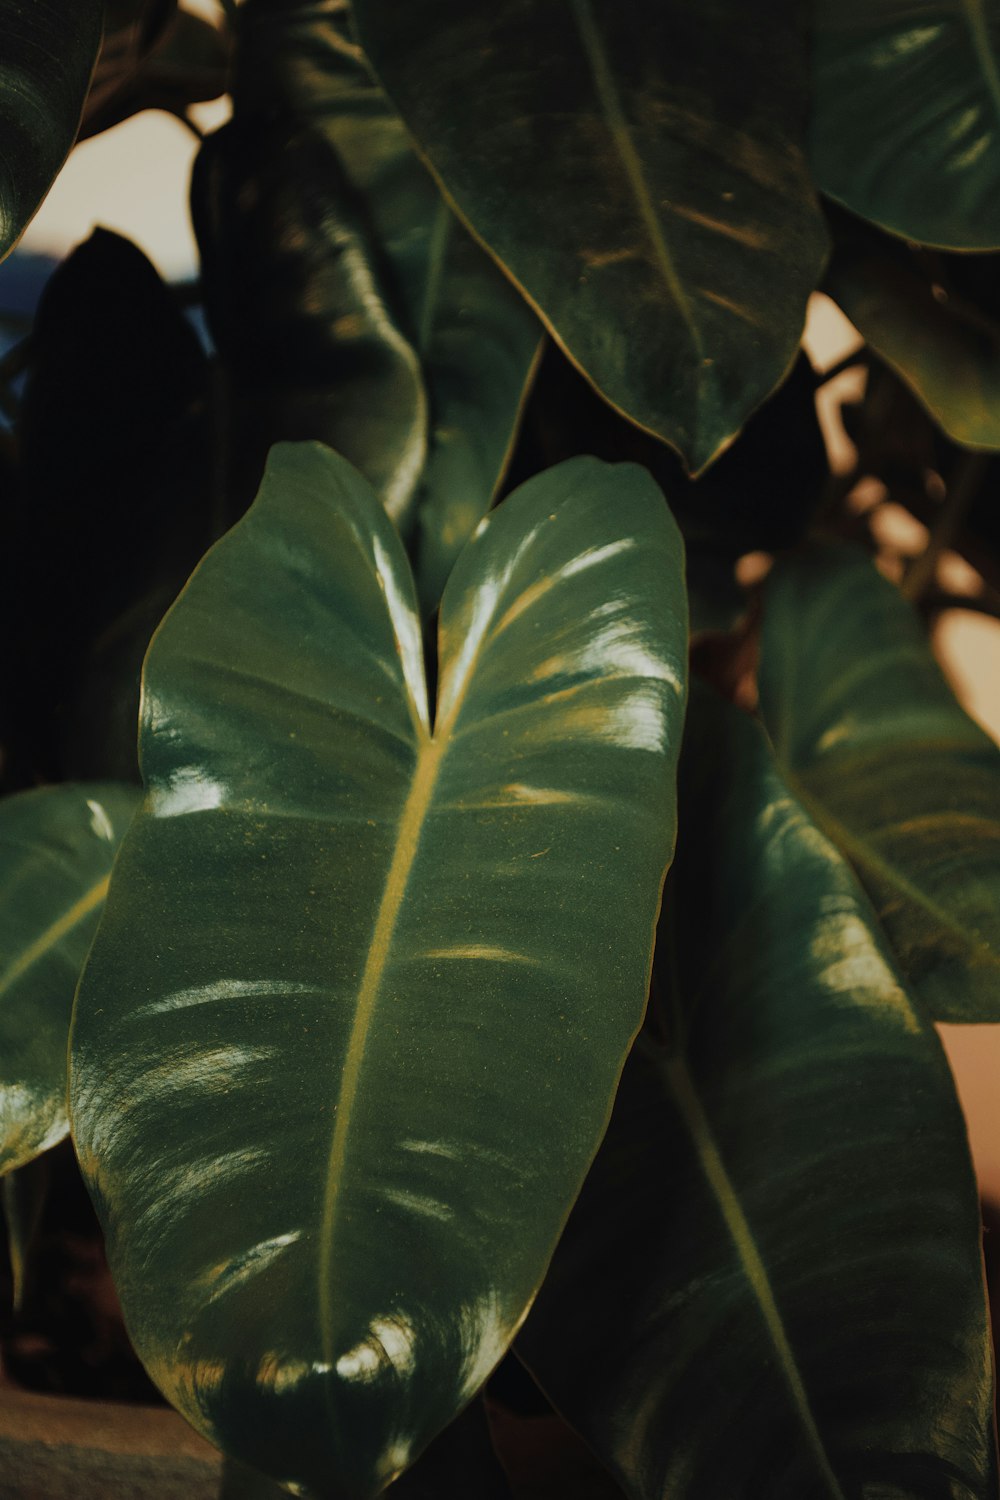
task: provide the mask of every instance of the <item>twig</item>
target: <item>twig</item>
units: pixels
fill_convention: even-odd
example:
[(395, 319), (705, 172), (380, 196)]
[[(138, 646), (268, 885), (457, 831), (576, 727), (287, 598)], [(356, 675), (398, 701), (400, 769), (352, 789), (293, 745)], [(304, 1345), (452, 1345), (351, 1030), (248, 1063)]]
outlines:
[(958, 459), (948, 484), (946, 497), (932, 526), (926, 547), (913, 561), (907, 570), (900, 586), (903, 596), (912, 602), (919, 602), (934, 580), (939, 562), (943, 553), (951, 548), (985, 476), (989, 462), (989, 455), (966, 452)]

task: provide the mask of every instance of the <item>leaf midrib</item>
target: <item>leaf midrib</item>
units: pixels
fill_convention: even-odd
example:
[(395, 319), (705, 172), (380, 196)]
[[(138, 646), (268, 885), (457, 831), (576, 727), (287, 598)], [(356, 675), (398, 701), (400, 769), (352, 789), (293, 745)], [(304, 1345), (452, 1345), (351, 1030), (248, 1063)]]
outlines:
[(32, 943), (0, 974), (0, 996), (6, 994), (29, 969), (54, 949), (60, 941), (103, 902), (108, 891), (110, 876), (105, 876), (94, 885), (57, 919)]
[(1000, 117), (1000, 71), (992, 51), (991, 42), (987, 28), (981, 0), (960, 0), (962, 12), (971, 36), (973, 47), (997, 116)]
[[(411, 783), (400, 817), (398, 835), (380, 901), (358, 991), (356, 1009), (347, 1044), (339, 1094), (334, 1107), (335, 1121), (328, 1158), (320, 1233), (318, 1296), (323, 1357), (330, 1373), (335, 1367), (335, 1311), (332, 1298), (334, 1253), (338, 1215), (347, 1159), (348, 1141), (369, 1035), (410, 877), (445, 753), (454, 739), (454, 729), (470, 679), (495, 616), (495, 602), (466, 642), (467, 653), (445, 711), (430, 733), (418, 714), (414, 716), (418, 750)], [(443, 673), (438, 700), (439, 710), (445, 698), (447, 678)]]
[(811, 793), (799, 777), (786, 763), (782, 768), (784, 776), (817, 825), (847, 856), (853, 865), (860, 870), (866, 870), (881, 880), (900, 896), (922, 911), (942, 928), (956, 937), (970, 956), (985, 960), (985, 967), (1000, 969), (1000, 956), (925, 892), (906, 878), (897, 867), (883, 858), (862, 835), (857, 835), (829, 810), (828, 804)]
[(638, 211), (648, 235), (658, 267), (687, 329), (697, 357), (704, 358), (703, 340), (656, 212), (641, 160), (633, 140), (589, 0), (570, 0), (580, 41), (590, 69), (596, 93), (615, 148), (624, 168)]
[(777, 1357), (779, 1366), (830, 1500), (847, 1500), (830, 1463), (774, 1294), (767, 1271), (750, 1226), (720, 1153), (686, 1061), (682, 1054), (675, 1054), (664, 1060), (664, 1073), (674, 1101), (687, 1129), (701, 1168), (719, 1208), (747, 1280), (758, 1305)]

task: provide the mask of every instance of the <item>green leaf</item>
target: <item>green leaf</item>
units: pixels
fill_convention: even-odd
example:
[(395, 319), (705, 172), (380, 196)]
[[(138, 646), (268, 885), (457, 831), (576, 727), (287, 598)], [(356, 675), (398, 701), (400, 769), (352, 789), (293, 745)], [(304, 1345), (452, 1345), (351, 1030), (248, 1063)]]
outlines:
[[(454, 218), (418, 157), (400, 121), (343, 31), (343, 16), (310, 3), (252, 1), (243, 8), (235, 90), (237, 122), (261, 122), (261, 133), (241, 154), (231, 134), (226, 164), (211, 165), (216, 146), (210, 146), (195, 178), (196, 224), (212, 268), (216, 238), (227, 240), (209, 284), (209, 311), (240, 384), (248, 360), (273, 387), (285, 386), (285, 402), (301, 401), (305, 384), (315, 382), (321, 364), (328, 381), (327, 402), (343, 386), (351, 406), (335, 430), (283, 430), (279, 435), (326, 437), (387, 493), (391, 513), (403, 519), (411, 505), (419, 506), (418, 581), (425, 609), (435, 608), (453, 561), (498, 492), (540, 339), (540, 324), (509, 282)], [(390, 387), (391, 366), (362, 390), (349, 376), (356, 365), (363, 376), (372, 364), (359, 362), (355, 325), (336, 321), (341, 298), (330, 299), (332, 247), (318, 248), (307, 267), (300, 256), (302, 304), (296, 311), (297, 343), (289, 344), (286, 325), (277, 317), (265, 351), (260, 351), (261, 290), (276, 303), (287, 294), (289, 227), (307, 222), (323, 181), (340, 215), (352, 204), (363, 231), (366, 272), (380, 288), (379, 329), (421, 374), (427, 397), (425, 451), (414, 441), (411, 403), (399, 395), (400, 373)], [(258, 172), (262, 150), (265, 164), (274, 159), (276, 191), (265, 168), (264, 191), (275, 200), (254, 212), (251, 223), (260, 226), (257, 255), (248, 254), (241, 229), (252, 218), (241, 205)], [(316, 172), (298, 172), (273, 139), (276, 126), (312, 138)], [(377, 466), (399, 443), (403, 443), (388, 485)], [(314, 138), (319, 137), (337, 156), (333, 164)], [(255, 439), (262, 463), (265, 442)]]
[[(21, 773), (29, 780), (139, 779), (136, 760), (139, 670), (150, 633), (211, 541), (211, 454), (207, 413), (209, 374), (205, 354), (173, 295), (140, 249), (118, 235), (99, 229), (56, 269), (45, 288), (31, 338), (31, 360), (21, 415), (19, 488), (8, 508), (9, 532), (0, 551), (0, 603), (6, 635), (18, 639), (18, 650), (0, 654), (0, 696), (9, 700)], [(143, 610), (151, 593), (161, 600), (158, 615)]]
[(414, 587), (397, 533), (373, 492), (340, 457), (310, 445), (277, 448), (255, 507), (203, 561), (155, 638), (146, 661), (141, 757), (149, 794), (126, 843), (77, 1006), (72, 1047), (74, 1133), (134, 1342), (155, 1381), (193, 1424), (238, 1460), (318, 1493), (377, 1494), (467, 1402), (503, 1353), (535, 1290), (607, 1118), (619, 1070), (644, 1008), (652, 930), (674, 830), (674, 767), (682, 708), (686, 637), (679, 537), (654, 482), (639, 468), (580, 460), (531, 480), (480, 525), (451, 576), (441, 610), (438, 711), (431, 727)]
[(10, 252), (36, 211), (74, 143), (101, 40), (103, 0), (0, 0), (0, 260)]
[(228, 376), (233, 413), (228, 445), (233, 461), (231, 506), (240, 515), (252, 497), (271, 445), (283, 440), (323, 440), (350, 460), (379, 491), (391, 517), (404, 528), (410, 516), (426, 454), (427, 401), (417, 354), (400, 330), (363, 203), (351, 188), (332, 149), (319, 133), (277, 120), (245, 123), (239, 116), (204, 144), (197, 159), (192, 195), (209, 323)]
[(71, 1009), (77, 981), (97, 925), (116, 848), (140, 798), (127, 787), (94, 784), (58, 786), (19, 794), (0, 801), (0, 1067), (0, 1174), (22, 1166), (66, 1136), (66, 1052)]
[[(840, 306), (871, 347), (900, 375), (953, 440), (973, 449), (1000, 451), (1000, 320), (993, 311), (964, 298), (959, 291), (943, 284), (955, 258), (937, 257), (944, 265), (927, 264), (903, 244), (864, 230), (863, 226), (852, 226), (839, 236), (823, 288)], [(1000, 267), (989, 258), (994, 277), (1000, 275)]]
[(805, 111), (806, 55), (798, 8), (786, 0), (769, 6), (765, 17), (725, 0), (701, 7), (652, 7), (635, 0), (609, 7), (582, 0), (556, 7), (545, 0), (503, 0), (487, 8), (450, 0), (400, 6), (387, 0), (355, 0), (356, 23), (374, 67), (461, 214), (532, 301), (569, 355), (615, 406), (677, 447), (694, 471), (709, 464), (785, 374), (796, 355), (807, 297), (820, 275), (826, 241), (799, 144)]
[(935, 1020), (990, 1021), (1000, 1019), (1000, 752), (988, 736), (963, 713), (936, 664), (916, 614), (866, 557), (847, 547), (825, 547), (789, 558), (775, 567), (766, 591), (760, 671), (761, 709), (779, 760), (821, 828), (852, 862), (876, 908), (902, 970)]
[(682, 831), (657, 948), (671, 1045), (662, 1048), (641, 1037), (628, 1062), (610, 1128), (517, 1346), (546, 1390), (637, 1500), (764, 1496), (769, 1500), (995, 1496), (991, 1354), (980, 1259), (978, 1206), (960, 1110), (938, 1040), (896, 979), (867, 900), (849, 869), (782, 782), (762, 735), (749, 720), (704, 693), (692, 701), (681, 778)]
[(814, 0), (813, 101), (810, 148), (812, 166), (820, 189), (854, 212), (905, 238), (948, 249), (1000, 248), (1000, 4), (995, 0)]

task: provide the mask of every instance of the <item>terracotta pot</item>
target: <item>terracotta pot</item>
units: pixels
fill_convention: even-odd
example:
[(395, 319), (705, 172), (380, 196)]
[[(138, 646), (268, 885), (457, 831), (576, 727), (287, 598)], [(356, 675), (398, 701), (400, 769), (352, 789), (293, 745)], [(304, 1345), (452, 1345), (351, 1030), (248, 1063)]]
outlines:
[(41, 1395), (0, 1384), (0, 1497), (4, 1500), (217, 1500), (221, 1469), (221, 1456), (170, 1409)]

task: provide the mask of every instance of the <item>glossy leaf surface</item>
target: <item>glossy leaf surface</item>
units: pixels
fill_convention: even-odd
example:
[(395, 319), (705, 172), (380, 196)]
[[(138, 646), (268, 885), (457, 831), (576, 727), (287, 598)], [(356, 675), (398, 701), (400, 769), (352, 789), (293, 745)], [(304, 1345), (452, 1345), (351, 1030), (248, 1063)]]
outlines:
[(0, 7), (0, 260), (11, 250), (41, 202), (74, 142), (101, 40), (103, 0), (2, 0)]
[[(242, 11), (235, 93), (237, 127), (207, 146), (195, 180), (196, 223), (209, 264), (209, 312), (232, 365), (234, 380), (251, 404), (248, 423), (259, 466), (272, 436), (322, 436), (355, 462), (385, 495), (390, 513), (404, 524), (420, 509), (418, 582), (426, 609), (436, 606), (454, 559), (493, 499), (502, 475), (540, 336), (539, 323), (509, 282), (454, 218), (419, 159), (400, 121), (345, 34), (342, 5), (251, 0)], [(351, 257), (309, 228), (324, 202), (327, 224), (353, 222)], [(350, 281), (338, 280), (337, 258), (350, 262)], [(291, 152), (281, 143), (283, 130), (293, 137)]]
[(362, 41), (383, 83), (460, 212), (534, 303), (560, 343), (611, 403), (679, 448), (692, 470), (707, 466), (787, 372), (798, 348), (806, 298), (818, 279), (826, 243), (799, 144), (805, 113), (806, 47), (795, 5), (776, 3), (762, 16), (723, 0), (699, 7), (650, 7), (633, 0), (613, 6), (578, 0), (566, 6), (521, 0), (471, 8), (459, 0), (399, 6), (387, 0), (358, 0), (354, 10)]
[(817, 0), (813, 4), (814, 45), (811, 161), (820, 189), (856, 213), (908, 239), (945, 248), (976, 249), (1000, 247), (1000, 4), (992, 0)]
[(936, 665), (917, 615), (866, 558), (851, 549), (829, 547), (789, 559), (775, 568), (766, 592), (760, 675), (761, 709), (778, 757), (822, 828), (850, 859), (874, 904), (902, 969), (935, 1020), (982, 1021), (1000, 1020), (1000, 752), (987, 735), (962, 711)]
[(237, 1459), (324, 1496), (367, 1497), (389, 1482), (465, 1404), (500, 1357), (530, 1301), (604, 1126), (624, 1055), (644, 1009), (652, 931), (674, 827), (673, 773), (682, 708), (686, 637), (679, 539), (656, 485), (642, 470), (581, 460), (525, 484), (477, 529), (449, 582), (442, 608), (438, 708), (431, 728), (413, 583), (396, 531), (369, 486), (338, 456), (310, 444), (276, 450), (256, 506), (202, 562), (147, 655), (141, 755), (148, 796), (126, 845), (77, 1006), (73, 1044), (73, 1133), (105, 1227), (113, 1271), (135, 1344), (155, 1380), (192, 1422)]
[(517, 1346), (549, 1394), (637, 1500), (764, 1496), (771, 1500), (841, 1500), (861, 1496), (992, 1498), (996, 1491), (989, 1335), (981, 1275), (978, 1205), (960, 1110), (937, 1037), (900, 986), (865, 895), (848, 867), (789, 791), (758, 728), (707, 694), (692, 701), (681, 781), (681, 831), (656, 953), (668, 1050), (641, 1038), (629, 1059), (609, 1130)]
[(0, 802), (0, 1174), (23, 1165), (67, 1135), (66, 1092), (66, 1050), (74, 991), (104, 903), (113, 856), (140, 798), (130, 789), (107, 784), (60, 786), (22, 793)]
[(418, 157), (403, 124), (348, 35), (343, 7), (334, 0), (250, 0), (243, 14), (238, 108), (260, 112), (281, 108), (314, 125), (333, 146), (350, 183), (365, 206), (396, 291), (399, 325), (420, 360), (429, 402), (428, 452), (418, 496), (417, 582), (425, 609), (436, 607), (454, 560), (494, 497), (503, 474), (540, 338), (540, 324), (514, 287), (457, 220)]
[[(843, 235), (829, 268), (823, 289), (837, 302), (868, 343), (902, 377), (952, 439), (971, 449), (1000, 450), (1000, 317), (940, 283), (941, 268), (924, 265), (907, 247), (886, 237), (855, 231)], [(994, 277), (1000, 282), (1000, 263), (993, 265)], [(950, 266), (958, 257), (936, 257)]]

